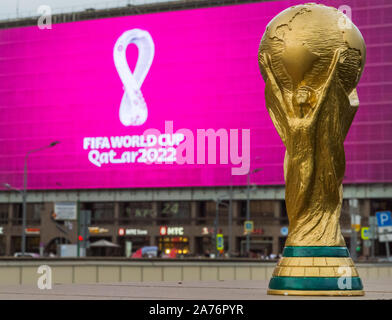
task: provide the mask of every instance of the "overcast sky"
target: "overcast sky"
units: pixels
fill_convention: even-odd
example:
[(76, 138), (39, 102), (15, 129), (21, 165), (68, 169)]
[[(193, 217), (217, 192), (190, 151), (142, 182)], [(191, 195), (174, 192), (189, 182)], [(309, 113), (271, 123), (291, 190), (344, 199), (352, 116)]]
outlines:
[(101, 9), (119, 7), (129, 4), (139, 4), (155, 2), (161, 2), (174, 1), (172, 0), (0, 0), (0, 20), (11, 19), (22, 17), (37, 16), (37, 9), (42, 5), (46, 5), (50, 6), (53, 14), (58, 13), (77, 11), (81, 11), (90, 8)]

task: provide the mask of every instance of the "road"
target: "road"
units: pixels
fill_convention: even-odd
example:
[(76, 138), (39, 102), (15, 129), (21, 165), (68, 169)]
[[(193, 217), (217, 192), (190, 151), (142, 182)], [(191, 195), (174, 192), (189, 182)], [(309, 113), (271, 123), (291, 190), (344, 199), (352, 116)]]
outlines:
[(26, 285), (14, 286), (0, 285), (0, 300), (89, 300), (100, 299), (131, 300), (135, 299), (144, 300), (180, 300), (182, 299), (203, 300), (277, 300), (328, 299), (336, 299), (340, 300), (345, 299), (387, 299), (392, 300), (392, 279), (385, 279), (381, 280), (363, 280), (365, 291), (365, 296), (361, 297), (311, 297), (275, 296), (266, 294), (268, 283), (267, 281), (253, 281), (249, 280), (243, 281), (239, 280), (235, 281), (171, 282), (141, 282), (98, 284), (53, 284), (50, 290), (41, 290), (35, 285)]

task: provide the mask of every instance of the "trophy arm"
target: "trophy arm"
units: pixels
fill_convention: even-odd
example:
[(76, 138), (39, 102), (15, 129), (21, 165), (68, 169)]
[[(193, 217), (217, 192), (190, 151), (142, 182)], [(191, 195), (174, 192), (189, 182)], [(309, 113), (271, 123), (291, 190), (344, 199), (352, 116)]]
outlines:
[(261, 68), (261, 70), (265, 72), (266, 78), (265, 94), (266, 102), (267, 109), (272, 120), (284, 144), (286, 145), (287, 136), (289, 128), (289, 124), (288, 119), (290, 115), (289, 107), (282, 93), (283, 91), (277, 83), (275, 75), (272, 70), (271, 65), (270, 56), (267, 54), (261, 54), (259, 61)]
[(265, 72), (267, 76), (267, 80), (266, 83), (269, 82), (271, 87), (272, 91), (276, 98), (280, 102), (277, 107), (282, 115), (285, 119), (290, 118), (293, 114), (291, 106), (286, 100), (283, 94), (283, 90), (276, 80), (275, 74), (272, 68), (271, 56), (265, 53), (260, 56), (259, 62)]
[(328, 70), (328, 77), (326, 82), (322, 88), (320, 96), (314, 109), (313, 108), (314, 112), (309, 112), (306, 117), (312, 117), (312, 120), (315, 120), (320, 111), (322, 105), (323, 105), (327, 95), (331, 86), (332, 81), (335, 77), (337, 68), (337, 64), (339, 60), (342, 50), (340, 48), (336, 50), (335, 51), (332, 61)]

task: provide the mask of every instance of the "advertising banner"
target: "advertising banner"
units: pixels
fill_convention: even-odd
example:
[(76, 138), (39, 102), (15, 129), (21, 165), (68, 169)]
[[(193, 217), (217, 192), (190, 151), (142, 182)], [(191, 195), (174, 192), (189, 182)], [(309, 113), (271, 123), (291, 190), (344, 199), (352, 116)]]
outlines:
[[(264, 83), (259, 71), (257, 53), (260, 40), (270, 19), (284, 9), (301, 1), (278, 1), (148, 14), (57, 24), (42, 30), (35, 26), (0, 30), (0, 181), (19, 188), (23, 182), (23, 160), (28, 151), (59, 141), (58, 145), (30, 154), (28, 160), (28, 189), (134, 188), (245, 185), (247, 172), (256, 168), (264, 169), (251, 176), (251, 184), (276, 185), (284, 184), (283, 165), (285, 150), (265, 107)], [(367, 62), (358, 90), (360, 102), (359, 110), (346, 140), (346, 183), (392, 182), (392, 110), (390, 106), (392, 98), (392, 45), (391, 15), (392, 7), (376, 6), (383, 1), (366, 0), (362, 1), (322, 1), (345, 10), (362, 32), (368, 48)]]
[(57, 220), (76, 220), (77, 218), (77, 203), (75, 202), (56, 202), (54, 206), (54, 219)]

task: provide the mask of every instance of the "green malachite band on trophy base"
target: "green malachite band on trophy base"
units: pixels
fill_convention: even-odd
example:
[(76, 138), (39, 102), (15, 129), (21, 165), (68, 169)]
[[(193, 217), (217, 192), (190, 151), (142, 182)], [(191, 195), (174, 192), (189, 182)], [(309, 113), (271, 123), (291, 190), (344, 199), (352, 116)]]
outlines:
[(292, 247), (289, 246), (284, 248), (283, 257), (350, 257), (349, 251), (348, 251), (347, 247), (338, 247), (316, 246), (307, 246), (309, 247), (304, 246)]
[(302, 291), (311, 290), (341, 290), (345, 291), (354, 290), (362, 290), (363, 286), (360, 277), (354, 277), (345, 279), (344, 283), (346, 286), (351, 279), (351, 287), (348, 289), (343, 288), (339, 288), (339, 278), (335, 277), (272, 277), (269, 284), (269, 289), (278, 290), (304, 290)]

